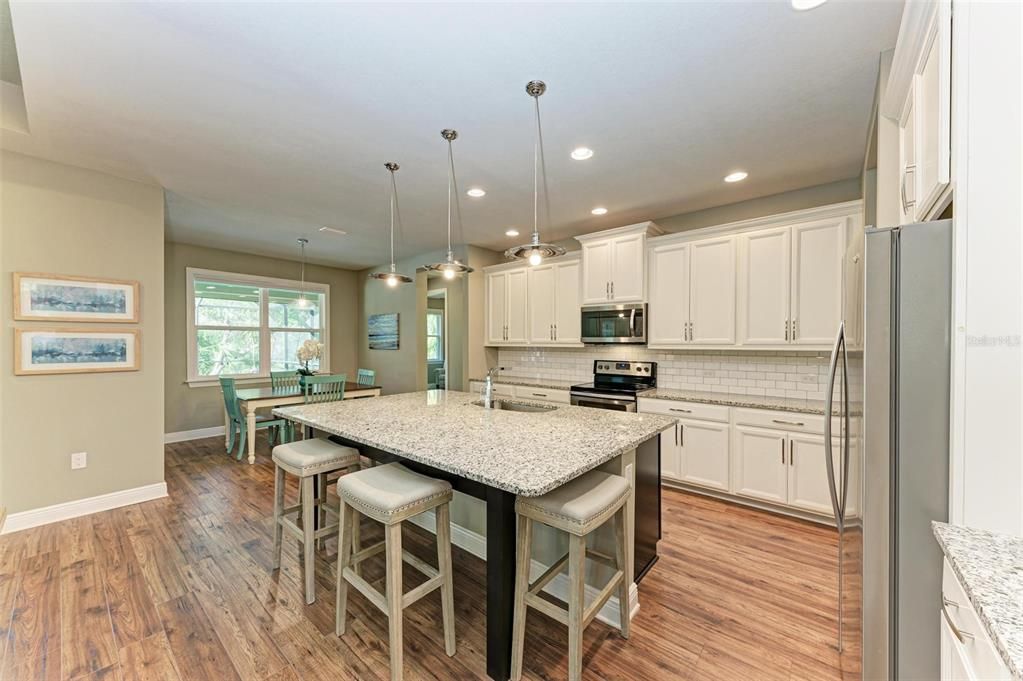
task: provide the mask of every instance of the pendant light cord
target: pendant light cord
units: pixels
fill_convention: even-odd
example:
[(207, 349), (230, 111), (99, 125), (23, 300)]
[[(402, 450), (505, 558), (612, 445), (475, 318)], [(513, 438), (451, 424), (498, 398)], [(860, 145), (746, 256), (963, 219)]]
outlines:
[(454, 211), (456, 215), (456, 220), (460, 236), (462, 236), (462, 219), (458, 195), (457, 182), (454, 165), (452, 140), (448, 140), (449, 150), (448, 149), (449, 171), (448, 196), (448, 261), (454, 261), (452, 246), (451, 232), (452, 222), (452, 201), (454, 201)]
[(534, 145), (534, 219), (533, 242), (538, 244), (539, 238), (540, 183), (543, 187), (543, 198), (545, 219), (548, 225), (551, 223), (550, 216), (549, 193), (544, 152), (541, 119), (539, 105), (539, 96), (534, 97), (536, 117), (536, 139)]
[(389, 204), (390, 210), (390, 247), (391, 273), (395, 272), (396, 268), (394, 250), (394, 230), (396, 207), (397, 198), (396, 195), (396, 183), (394, 171), (390, 171), (391, 181), (391, 195)]

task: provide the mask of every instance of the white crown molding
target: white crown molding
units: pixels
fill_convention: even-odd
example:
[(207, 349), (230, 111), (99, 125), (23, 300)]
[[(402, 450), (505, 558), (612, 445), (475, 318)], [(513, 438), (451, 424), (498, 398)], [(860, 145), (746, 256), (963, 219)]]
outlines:
[(152, 484), (35, 509), (9, 514), (1, 534), (7, 534), (51, 523), (152, 500), (168, 496), (165, 481)]
[[(485, 273), (498, 271), (511, 270), (522, 268), (532, 268), (525, 260), (512, 260), (480, 268)], [(568, 252), (561, 256), (545, 259), (543, 265), (573, 262), (581, 260), (581, 251), (577, 250)]]
[(649, 236), (656, 236), (664, 233), (664, 230), (654, 222), (650, 221), (643, 222), (586, 234), (576, 236), (575, 239), (581, 243), (613, 237), (639, 233), (645, 233)]
[(164, 433), (164, 443), (166, 444), (194, 440), (218, 436), (222, 436), (226, 433), (224, 426), (216, 426), (212, 427), (184, 431)]

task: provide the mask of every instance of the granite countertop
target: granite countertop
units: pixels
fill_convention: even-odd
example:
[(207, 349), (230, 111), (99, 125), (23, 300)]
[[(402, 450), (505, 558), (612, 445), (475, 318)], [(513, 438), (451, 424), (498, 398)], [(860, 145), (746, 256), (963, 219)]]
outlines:
[[(580, 381), (571, 382), (563, 381), (498, 376), (493, 379), (495, 384), (537, 388), (566, 390), (570, 389), (572, 385), (580, 383)], [(469, 381), (482, 383), (485, 382), (485, 378), (473, 378)]]
[[(825, 415), (825, 401), (817, 400), (737, 394), (721, 392), (680, 390), (657, 388), (641, 393), (639, 397), (644, 398), (693, 402), (744, 408), (753, 408), (821, 415)], [(838, 401), (833, 404), (832, 414), (836, 415), (840, 414)], [(854, 416), (858, 409), (852, 410)]]
[[(277, 408), (273, 413), (305, 425), (519, 495), (534, 496), (544, 494), (630, 450), (674, 425), (674, 420), (664, 416), (620, 412), (565, 405), (538, 414), (484, 409), (473, 404), (479, 396), (463, 392), (433, 390), (372, 398)], [(527, 400), (516, 399), (507, 401), (530, 404)]]
[(987, 632), (1014, 679), (1023, 679), (1023, 538), (960, 526), (934, 522), (933, 529), (936, 538)]

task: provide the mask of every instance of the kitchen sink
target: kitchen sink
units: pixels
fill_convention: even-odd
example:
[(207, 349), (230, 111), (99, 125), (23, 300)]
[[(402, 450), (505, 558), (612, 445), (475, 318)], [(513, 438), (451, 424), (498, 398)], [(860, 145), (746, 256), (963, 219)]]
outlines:
[[(530, 404), (500, 400), (493, 400), (491, 409), (530, 413), (541, 413), (555, 410), (559, 407), (552, 405), (546, 405)], [(482, 400), (471, 403), (476, 406), (484, 407)]]

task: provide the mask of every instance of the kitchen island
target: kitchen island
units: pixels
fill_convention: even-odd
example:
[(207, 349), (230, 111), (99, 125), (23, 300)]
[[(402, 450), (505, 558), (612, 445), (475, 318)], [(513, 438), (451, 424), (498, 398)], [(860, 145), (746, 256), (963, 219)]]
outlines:
[[(582, 407), (535, 404), (543, 410), (529, 413), (480, 407), (474, 394), (436, 390), (341, 402), (333, 402), (275, 409), (275, 414), (330, 435), (333, 440), (359, 449), (363, 455), (381, 462), (398, 461), (422, 473), (450, 481), (455, 490), (486, 502), (487, 618), (487, 675), (498, 681), (504, 681), (509, 676), (515, 563), (515, 496), (540, 496), (597, 467), (635, 480), (637, 449), (646, 450), (644, 456), (658, 457), (658, 434), (674, 426), (672, 419), (658, 415), (615, 412)], [(626, 527), (630, 567), (633, 559), (633, 511), (636, 499), (630, 499)]]

